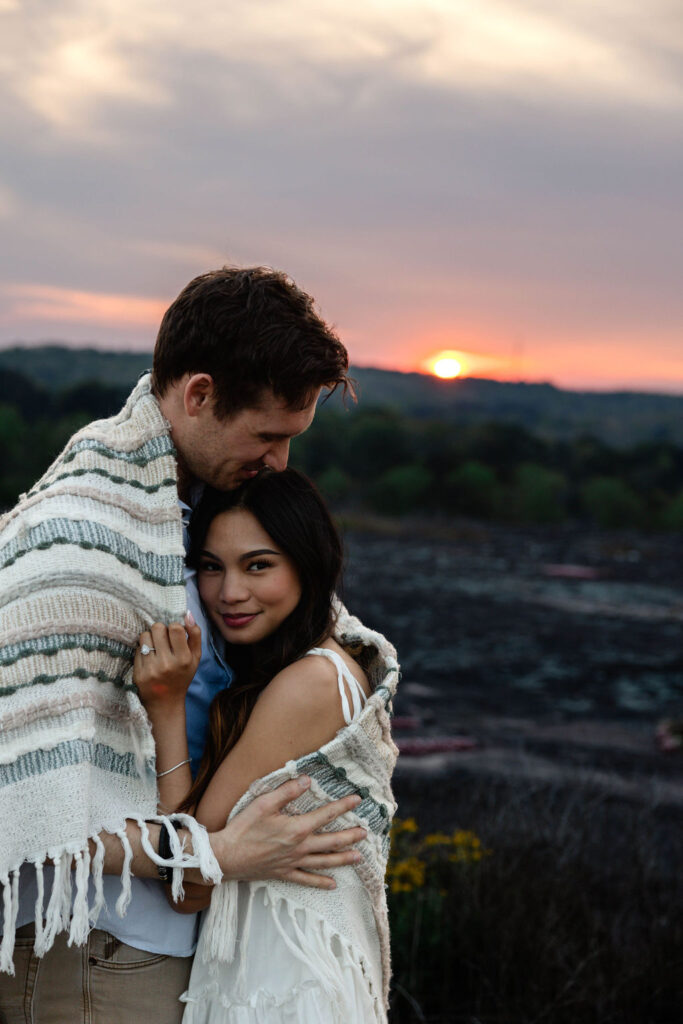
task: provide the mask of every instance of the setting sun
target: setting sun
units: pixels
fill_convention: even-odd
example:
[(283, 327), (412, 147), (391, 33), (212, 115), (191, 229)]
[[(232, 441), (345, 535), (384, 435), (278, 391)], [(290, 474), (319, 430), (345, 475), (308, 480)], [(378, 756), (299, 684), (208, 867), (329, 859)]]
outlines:
[(461, 373), (461, 365), (455, 358), (449, 357), (444, 357), (436, 360), (433, 365), (433, 373), (437, 376), (444, 379), (454, 379)]

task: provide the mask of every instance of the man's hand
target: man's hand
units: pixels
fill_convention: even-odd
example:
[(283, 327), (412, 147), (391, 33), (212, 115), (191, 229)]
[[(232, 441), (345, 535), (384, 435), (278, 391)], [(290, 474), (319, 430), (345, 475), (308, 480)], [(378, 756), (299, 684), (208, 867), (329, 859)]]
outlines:
[[(284, 807), (310, 786), (310, 778), (301, 777), (281, 785), (272, 792), (259, 797), (227, 823), (223, 830), (211, 834), (211, 843), (225, 878), (243, 880), (280, 879), (320, 889), (333, 889), (337, 886), (332, 878), (316, 873), (340, 866), (356, 863), (361, 859), (360, 852), (349, 848), (368, 834), (363, 827), (321, 833), (317, 831), (358, 806), (362, 799), (356, 795), (346, 797), (304, 814), (292, 815), (282, 813)], [(192, 880), (200, 880), (192, 871)]]

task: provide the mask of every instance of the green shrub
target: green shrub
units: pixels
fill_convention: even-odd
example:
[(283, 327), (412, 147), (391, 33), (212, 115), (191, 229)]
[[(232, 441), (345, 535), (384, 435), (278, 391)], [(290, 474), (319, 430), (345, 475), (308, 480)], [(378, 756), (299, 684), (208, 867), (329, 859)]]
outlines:
[(318, 475), (317, 480), (317, 485), (326, 500), (333, 503), (342, 500), (348, 496), (352, 488), (353, 484), (351, 478), (341, 469), (336, 465), (330, 467)]
[(349, 422), (345, 436), (344, 459), (341, 463), (342, 467), (354, 476), (362, 480), (375, 481), (386, 470), (405, 464), (410, 458), (410, 436), (407, 423), (403, 418), (389, 410), (372, 410), (355, 418)]
[(526, 463), (519, 467), (515, 477), (512, 494), (512, 502), (517, 518), (524, 522), (537, 523), (552, 523), (562, 521), (566, 515), (565, 503), (567, 490), (567, 482), (562, 474), (533, 463)]
[(477, 460), (469, 460), (446, 475), (444, 482), (444, 493), (448, 509), (468, 516), (489, 518), (495, 515), (500, 503), (500, 491), (495, 472), (489, 467)]
[(581, 487), (581, 500), (584, 511), (603, 528), (619, 528), (637, 526), (641, 524), (644, 514), (642, 502), (629, 486), (620, 479), (602, 476), (593, 478)]
[(665, 506), (662, 516), (662, 522), (665, 529), (676, 530), (683, 530), (683, 490)]
[(402, 515), (417, 510), (422, 506), (433, 481), (432, 475), (421, 465), (412, 464), (395, 467), (383, 473), (377, 482), (370, 489), (369, 500), (374, 511), (387, 515)]

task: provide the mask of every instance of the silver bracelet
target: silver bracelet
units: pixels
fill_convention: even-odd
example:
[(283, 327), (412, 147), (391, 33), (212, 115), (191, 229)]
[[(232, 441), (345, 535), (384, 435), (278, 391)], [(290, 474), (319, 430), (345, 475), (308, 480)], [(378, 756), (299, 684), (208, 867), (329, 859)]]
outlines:
[(187, 760), (182, 761), (176, 765), (171, 768), (160, 773), (157, 773), (156, 778), (158, 779), (167, 775), (171, 773), (180, 767), (190, 763), (190, 759), (185, 759)]

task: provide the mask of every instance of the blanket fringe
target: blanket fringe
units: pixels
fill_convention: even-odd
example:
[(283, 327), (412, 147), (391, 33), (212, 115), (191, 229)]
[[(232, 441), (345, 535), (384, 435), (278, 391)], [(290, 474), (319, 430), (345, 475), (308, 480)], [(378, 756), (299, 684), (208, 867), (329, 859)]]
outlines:
[(43, 926), (44, 883), (43, 862), (37, 858), (33, 863), (35, 868), (37, 893), (34, 911), (35, 931), (35, 940), (34, 944), (37, 949), (42, 948), (44, 927)]
[(14, 936), (18, 911), (18, 895), (19, 869), (17, 868), (11, 874), (11, 878), (6, 872), (0, 878), (0, 883), (3, 887), (3, 919), (5, 924), (0, 951), (0, 969), (14, 976), (14, 967), (12, 958), (14, 945)]
[(91, 868), (95, 894), (94, 902), (89, 912), (89, 918), (91, 926), (95, 924), (101, 911), (106, 905), (103, 888), (103, 871), (105, 851), (104, 845), (98, 834), (92, 837), (96, 850), (92, 862)]
[[(96, 849), (91, 858), (89, 842), (80, 847), (70, 844), (60, 848), (50, 848), (44, 857), (35, 857), (30, 862), (35, 867), (37, 888), (34, 951), (40, 958), (51, 948), (58, 933), (69, 930), (68, 945), (83, 945), (104, 906), (103, 874), (105, 846), (98, 834), (90, 837)], [(173, 869), (173, 897), (177, 900), (183, 896), (182, 879), (184, 869), (198, 868), (204, 879), (218, 887), (222, 874), (212, 849), (206, 829), (187, 814), (173, 814), (192, 835), (192, 853), (181, 842), (168, 817), (161, 815), (146, 819), (133, 818), (140, 828), (142, 846), (150, 861)], [(1, 875), (3, 922), (0, 950), (0, 971), (14, 975), (13, 959), (16, 925), (19, 908), (19, 867)], [(133, 851), (125, 830), (113, 832), (121, 842), (124, 853), (121, 875), (121, 893), (116, 904), (117, 914), (124, 916), (130, 902)], [(168, 830), (171, 846), (171, 858), (161, 858), (151, 845), (148, 822), (157, 823)], [(53, 885), (45, 908), (44, 865), (49, 860), (54, 866)], [(90, 877), (93, 881), (94, 897), (91, 907), (88, 898)]]
[(206, 919), (202, 932), (203, 939), (202, 958), (205, 962), (215, 961), (231, 963), (235, 956), (238, 922), (238, 881), (230, 880), (218, 886), (213, 891), (210, 905), (206, 913)]
[[(141, 830), (141, 843), (145, 853), (155, 864), (177, 869), (179, 877), (177, 886), (174, 872), (174, 886), (179, 892), (183, 869), (197, 868), (205, 880), (216, 885), (222, 880), (222, 872), (211, 847), (208, 834), (205, 828), (189, 815), (181, 813), (173, 813), (173, 821), (180, 821), (183, 827), (189, 831), (191, 836), (193, 852), (189, 853), (181, 843), (169, 817), (165, 815), (159, 815), (145, 819), (134, 818)], [(148, 823), (159, 824), (169, 832), (172, 856), (166, 859), (160, 857), (151, 844), (149, 837)]]
[(81, 945), (85, 943), (90, 929), (88, 899), (88, 882), (90, 863), (90, 857), (89, 848), (75, 853), (75, 888), (68, 942), (69, 947), (74, 944)]

